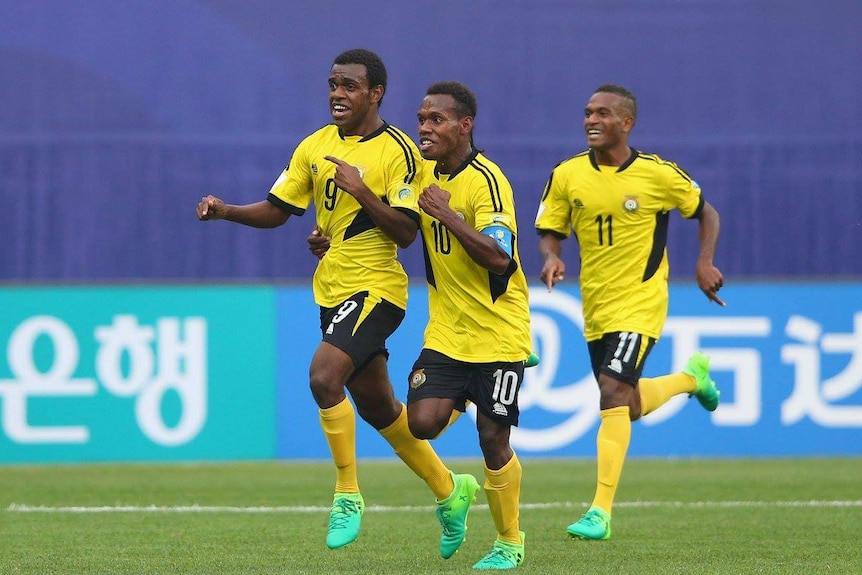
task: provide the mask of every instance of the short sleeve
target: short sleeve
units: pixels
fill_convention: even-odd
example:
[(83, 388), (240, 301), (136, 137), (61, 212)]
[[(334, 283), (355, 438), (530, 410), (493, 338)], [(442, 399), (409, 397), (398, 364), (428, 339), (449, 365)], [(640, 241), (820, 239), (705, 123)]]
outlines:
[(543, 230), (552, 232), (562, 237), (569, 237), (571, 230), (571, 205), (568, 199), (568, 194), (565, 188), (565, 180), (558, 167), (551, 174), (545, 186), (536, 217), (535, 226), (537, 230)]
[(418, 217), (419, 212), (418, 201), (419, 189), (423, 174), (424, 162), (413, 147), (407, 147), (401, 154), (393, 154), (387, 166), (387, 173), (385, 177), (386, 185), (385, 193), (388, 204), (393, 208), (415, 212)]
[(311, 168), (311, 164), (308, 160), (306, 140), (304, 140), (296, 149), (289, 163), (270, 189), (269, 195), (289, 206), (293, 206), (303, 211), (307, 209), (313, 198), (313, 184)]
[(700, 186), (685, 172), (672, 162), (667, 162), (667, 180), (668, 200), (670, 204), (668, 208), (677, 208), (683, 217), (688, 218), (692, 218), (698, 215), (702, 202), (702, 194)]

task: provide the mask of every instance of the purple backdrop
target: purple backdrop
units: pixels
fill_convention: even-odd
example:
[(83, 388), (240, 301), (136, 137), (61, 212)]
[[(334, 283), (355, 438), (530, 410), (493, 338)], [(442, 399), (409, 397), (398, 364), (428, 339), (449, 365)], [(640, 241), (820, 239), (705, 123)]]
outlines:
[[(300, 138), (328, 121), (325, 78), (334, 54), (359, 45), (376, 50), (388, 64), (390, 84), (382, 111), (385, 119), (414, 134), (416, 109), (427, 85), (442, 78), (464, 81), (479, 98), (476, 140), (510, 177), (518, 203), (522, 258), (529, 277), (536, 282), (540, 266), (532, 224), (539, 195), (552, 166), (583, 148), (582, 108), (595, 86), (610, 81), (628, 86), (639, 97), (640, 119), (631, 141), (634, 146), (676, 161), (698, 180), (724, 221), (717, 265), (732, 277), (846, 277), (862, 275), (862, 101), (862, 34), (860, 1), (619, 0), (607, 3), (562, 1), (374, 2), (242, 0), (0, 1), (0, 282), (153, 280), (277, 280), (309, 277), (315, 264), (303, 241), (313, 222), (310, 214), (276, 230), (255, 230), (221, 222), (198, 224), (193, 209), (200, 196), (211, 192), (237, 204), (262, 199)], [(696, 251), (696, 225), (673, 217), (669, 239), (674, 277), (692, 277)], [(422, 251), (416, 246), (402, 252), (406, 269), (421, 282)]]

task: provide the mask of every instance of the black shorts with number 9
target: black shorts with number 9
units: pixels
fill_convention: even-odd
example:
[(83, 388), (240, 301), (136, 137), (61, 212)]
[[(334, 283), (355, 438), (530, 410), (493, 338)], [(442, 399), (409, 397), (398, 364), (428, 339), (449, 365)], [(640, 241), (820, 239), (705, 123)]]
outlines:
[(514, 362), (470, 363), (456, 360), (434, 350), (423, 349), (414, 364), (409, 377), (408, 404), (426, 398), (446, 398), (455, 400), (455, 408), (461, 411), (465, 411), (465, 399), (473, 402), (481, 413), (502, 425), (517, 426), (519, 417), (518, 394), (524, 376), (524, 365), (522, 361)]
[(320, 307), (320, 326), (324, 341), (340, 349), (349, 355), (357, 369), (361, 368), (376, 355), (383, 354), (388, 358), (388, 352), (385, 346), (386, 339), (398, 328), (405, 316), (405, 311), (387, 300), (371, 295), (366, 291), (355, 294), (337, 306), (332, 308)]

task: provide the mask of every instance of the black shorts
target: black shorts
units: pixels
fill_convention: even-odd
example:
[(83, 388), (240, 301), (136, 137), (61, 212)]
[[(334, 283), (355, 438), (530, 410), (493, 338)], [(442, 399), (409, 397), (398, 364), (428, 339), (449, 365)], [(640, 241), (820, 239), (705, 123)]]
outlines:
[(597, 380), (601, 372), (617, 380), (636, 386), (642, 372), (646, 359), (655, 343), (655, 339), (632, 332), (615, 332), (604, 334), (600, 339), (587, 342), (593, 372)]
[(375, 296), (369, 296), (369, 292), (365, 291), (355, 294), (334, 308), (320, 307), (320, 326), (324, 341), (340, 349), (349, 355), (357, 369), (362, 367), (376, 355), (383, 354), (388, 358), (388, 352), (385, 346), (386, 339), (398, 328), (405, 316), (405, 310), (386, 300)]
[(523, 361), (509, 362), (469, 363), (456, 360), (436, 351), (423, 349), (415, 363), (409, 376), (408, 404), (426, 398), (446, 398), (455, 400), (455, 408), (461, 411), (465, 411), (465, 400), (469, 399), (486, 416), (502, 425), (517, 426), (519, 417), (518, 392), (523, 381), (524, 369)]

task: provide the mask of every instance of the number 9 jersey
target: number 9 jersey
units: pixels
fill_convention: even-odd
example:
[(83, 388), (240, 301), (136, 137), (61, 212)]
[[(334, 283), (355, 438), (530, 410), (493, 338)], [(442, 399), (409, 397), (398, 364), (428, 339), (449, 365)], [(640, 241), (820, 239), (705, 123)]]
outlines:
[(336, 165), (323, 157), (328, 155), (338, 158), (357, 168), (366, 186), (385, 203), (418, 221), (418, 186), (422, 159), (413, 141), (396, 127), (385, 123), (380, 129), (366, 136), (343, 136), (335, 125), (328, 125), (306, 137), (297, 147), (288, 165), (270, 190), (267, 199), (296, 215), (302, 215), (313, 200), (315, 205), (317, 225), (323, 234), (331, 238), (330, 248), (320, 262), (314, 275), (313, 288), (316, 304), (328, 308), (337, 306), (355, 294), (366, 290), (406, 310), (408, 277), (397, 260), (397, 245), (380, 230), (354, 197), (335, 186), (334, 177)]

